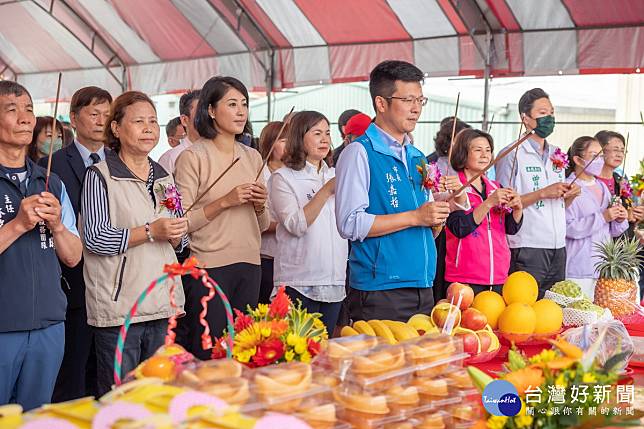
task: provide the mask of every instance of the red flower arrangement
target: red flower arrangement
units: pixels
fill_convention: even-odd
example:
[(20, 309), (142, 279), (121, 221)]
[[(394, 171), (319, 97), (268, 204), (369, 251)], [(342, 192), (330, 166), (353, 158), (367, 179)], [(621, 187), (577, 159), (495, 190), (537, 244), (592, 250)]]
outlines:
[(421, 175), (421, 188), (428, 192), (439, 192), (439, 186), (442, 175), (438, 166), (436, 162), (428, 163), (422, 160), (420, 164), (416, 166), (417, 170)]
[(162, 207), (166, 208), (172, 215), (176, 217), (180, 217), (183, 215), (183, 211), (181, 199), (181, 195), (177, 188), (175, 184), (168, 184), (166, 185), (159, 185), (158, 191), (163, 195), (159, 203), (161, 208)]
[[(282, 286), (270, 304), (259, 304), (254, 310), (249, 307), (245, 313), (235, 309), (235, 318), (233, 327), (235, 331), (232, 355), (234, 359), (251, 367), (257, 367), (269, 365), (274, 363), (296, 361), (308, 362), (320, 352), (322, 341), (327, 338), (326, 328), (320, 319), (321, 315), (317, 313), (309, 313), (303, 308), (300, 301), (296, 306), (291, 301)], [(227, 333), (215, 342), (211, 356), (214, 359), (226, 357)]]
[(553, 165), (557, 170), (566, 169), (569, 165), (569, 159), (567, 154), (557, 147), (554, 152), (550, 159), (552, 161)]

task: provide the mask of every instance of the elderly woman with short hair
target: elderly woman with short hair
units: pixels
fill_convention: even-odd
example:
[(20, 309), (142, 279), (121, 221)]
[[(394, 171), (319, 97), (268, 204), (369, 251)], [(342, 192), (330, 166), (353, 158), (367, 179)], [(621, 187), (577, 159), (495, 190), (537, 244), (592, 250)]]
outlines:
[[(114, 101), (105, 131), (107, 144), (112, 150), (103, 161), (90, 167), (86, 174), (81, 201), (81, 209), (84, 246), (84, 271), (88, 324), (94, 327), (98, 374), (98, 392), (101, 396), (110, 389), (113, 378), (114, 353), (120, 328), (134, 303), (150, 282), (162, 274), (164, 265), (178, 262), (174, 251), (181, 251), (186, 244), (187, 222), (180, 209), (168, 209), (163, 203), (174, 190), (173, 177), (148, 156), (158, 142), (160, 130), (153, 102), (143, 93), (132, 91), (123, 94)], [(123, 353), (122, 372), (126, 373), (153, 354), (163, 343), (168, 317), (183, 311), (184, 295), (178, 278), (179, 287), (175, 290), (176, 309), (170, 304), (169, 285), (157, 286), (138, 308), (129, 330)]]

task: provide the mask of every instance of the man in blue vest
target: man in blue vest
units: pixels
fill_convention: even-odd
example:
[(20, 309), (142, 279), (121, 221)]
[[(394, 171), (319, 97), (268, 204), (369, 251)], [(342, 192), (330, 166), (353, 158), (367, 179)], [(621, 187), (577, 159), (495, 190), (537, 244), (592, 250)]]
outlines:
[(350, 281), (349, 307), (352, 320), (387, 319), (405, 321), (415, 313), (429, 314), (434, 304), (432, 289), (436, 264), (436, 251), (431, 227), (446, 221), (450, 211), (448, 202), (434, 202), (431, 194), (423, 189), (421, 175), (416, 168), (425, 160), (425, 155), (411, 144), (408, 134), (413, 131), (427, 99), (422, 92), (423, 72), (412, 64), (401, 61), (384, 61), (371, 71), (369, 87), (376, 118), (364, 134), (346, 147), (339, 158), (336, 170), (336, 218), (338, 230), (343, 237), (353, 241), (349, 259)]
[(63, 355), (65, 338), (64, 326), (66, 299), (60, 285), (61, 270), (59, 260), (68, 266), (75, 266), (81, 259), (82, 247), (75, 224), (74, 212), (63, 183), (55, 174), (51, 175), (46, 189), (46, 170), (32, 162), (26, 155), (35, 124), (32, 99), (24, 87), (12, 81), (0, 81), (0, 405), (15, 401), (26, 410), (38, 407), (50, 400)]

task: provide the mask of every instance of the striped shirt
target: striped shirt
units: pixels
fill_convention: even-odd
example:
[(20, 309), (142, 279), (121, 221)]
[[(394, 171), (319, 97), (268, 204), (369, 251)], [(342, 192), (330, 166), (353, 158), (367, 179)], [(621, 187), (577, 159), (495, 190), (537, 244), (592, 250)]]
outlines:
[[(128, 248), (130, 229), (114, 227), (110, 223), (108, 197), (106, 186), (99, 173), (93, 169), (88, 169), (85, 178), (81, 200), (81, 211), (84, 221), (83, 236), (87, 249), (94, 254), (105, 256), (112, 256), (125, 253)], [(153, 205), (156, 205), (156, 199), (153, 188), (154, 176), (151, 162), (146, 186)], [(182, 252), (188, 245), (188, 238), (185, 234), (180, 244), (175, 250), (176, 254)]]

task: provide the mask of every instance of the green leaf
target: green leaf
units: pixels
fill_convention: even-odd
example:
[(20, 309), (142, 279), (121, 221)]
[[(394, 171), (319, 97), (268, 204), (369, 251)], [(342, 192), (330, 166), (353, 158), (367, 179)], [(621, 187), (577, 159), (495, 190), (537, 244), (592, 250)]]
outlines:
[(311, 318), (309, 318), (304, 324), (301, 329), (299, 335), (303, 337), (306, 337), (308, 332), (310, 331), (313, 326), (314, 320)]

